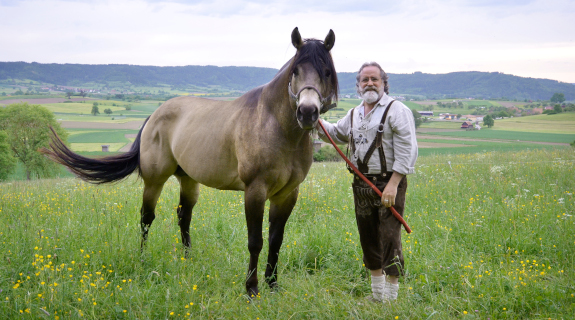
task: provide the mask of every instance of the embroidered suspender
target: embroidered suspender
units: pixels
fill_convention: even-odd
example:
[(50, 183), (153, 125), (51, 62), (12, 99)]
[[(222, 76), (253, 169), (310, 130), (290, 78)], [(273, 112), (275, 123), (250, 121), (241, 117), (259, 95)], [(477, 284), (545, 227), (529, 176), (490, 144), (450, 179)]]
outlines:
[[(388, 105), (383, 115), (378, 128), (376, 136), (365, 155), (363, 160), (357, 158), (357, 163), (359, 171), (365, 174), (367, 174), (369, 170), (368, 167), (368, 163), (372, 155), (376, 148), (378, 149), (379, 157), (380, 158), (381, 174), (385, 174), (387, 172), (387, 168), (385, 156), (382, 142), (383, 138), (384, 126), (388, 112), (392, 105), (395, 100), (392, 100)], [(351, 138), (349, 142), (351, 145), (352, 154), (355, 154), (355, 141), (353, 137), (353, 114), (354, 108), (351, 113)], [(348, 148), (349, 150), (349, 143)]]

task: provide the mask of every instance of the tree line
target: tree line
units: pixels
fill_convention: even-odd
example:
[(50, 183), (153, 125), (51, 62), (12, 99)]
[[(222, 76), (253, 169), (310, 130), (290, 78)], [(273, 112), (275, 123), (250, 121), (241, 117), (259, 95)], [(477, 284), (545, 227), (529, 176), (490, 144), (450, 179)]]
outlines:
[[(181, 86), (198, 86), (202, 87), (219, 86), (234, 90), (246, 91), (270, 81), (278, 71), (277, 69), (252, 67), (183, 66), (177, 67), (164, 67), (110, 64), (106, 65), (66, 64), (48, 64), (17, 62), (0, 62), (0, 80), (13, 79), (27, 79), (53, 84), (79, 86), (83, 83), (127, 82), (141, 86), (168, 85), (176, 87)], [(410, 74), (398, 74), (388, 73), (391, 94), (396, 94), (425, 96), (430, 99), (451, 98), (483, 98), (487, 99), (502, 98), (513, 100), (545, 100), (555, 93), (562, 92), (565, 100), (575, 100), (575, 85), (554, 80), (521, 77), (495, 72), (455, 72), (443, 74), (430, 74), (417, 72)], [(340, 92), (344, 94), (352, 94), (356, 93), (355, 81), (356, 72), (339, 72), (337, 76), (340, 84)]]

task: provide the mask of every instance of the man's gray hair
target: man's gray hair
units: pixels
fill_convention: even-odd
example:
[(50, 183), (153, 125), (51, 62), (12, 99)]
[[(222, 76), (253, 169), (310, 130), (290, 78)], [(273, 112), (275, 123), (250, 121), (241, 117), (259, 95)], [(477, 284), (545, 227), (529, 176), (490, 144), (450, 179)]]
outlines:
[(360, 74), (361, 72), (365, 67), (372, 66), (379, 68), (380, 72), (380, 76), (384, 84), (384, 93), (389, 94), (388, 76), (384, 71), (381, 66), (377, 63), (372, 61), (373, 62), (367, 62), (362, 65), (357, 73), (356, 78), (356, 89), (359, 95), (360, 93), (360, 89), (359, 85), (360, 79)]

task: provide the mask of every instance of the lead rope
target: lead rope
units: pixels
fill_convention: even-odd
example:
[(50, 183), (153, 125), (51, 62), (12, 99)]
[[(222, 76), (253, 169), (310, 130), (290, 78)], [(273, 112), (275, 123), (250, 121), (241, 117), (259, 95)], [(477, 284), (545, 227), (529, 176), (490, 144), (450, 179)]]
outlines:
[[(342, 158), (343, 158), (351, 169), (365, 182), (381, 197), (382, 196), (382, 192), (358, 170), (337, 146), (319, 119), (319, 123), (323, 131)], [(405, 229), (408, 234), (412, 232), (411, 228), (409, 227), (407, 223), (399, 213), (392, 206), (388, 208), (390, 208), (392, 213), (397, 220), (403, 225)]]

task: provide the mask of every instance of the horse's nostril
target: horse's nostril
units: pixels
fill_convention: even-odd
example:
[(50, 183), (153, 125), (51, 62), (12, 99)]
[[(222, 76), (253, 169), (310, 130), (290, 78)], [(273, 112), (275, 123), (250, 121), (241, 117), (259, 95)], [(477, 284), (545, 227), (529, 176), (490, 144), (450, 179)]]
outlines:
[(299, 121), (303, 121), (304, 117), (304, 115), (302, 113), (300, 108), (298, 108), (296, 114), (296, 116)]
[(316, 109), (314, 113), (312, 114), (312, 118), (311, 116), (313, 122), (317, 121), (319, 117), (319, 110)]

